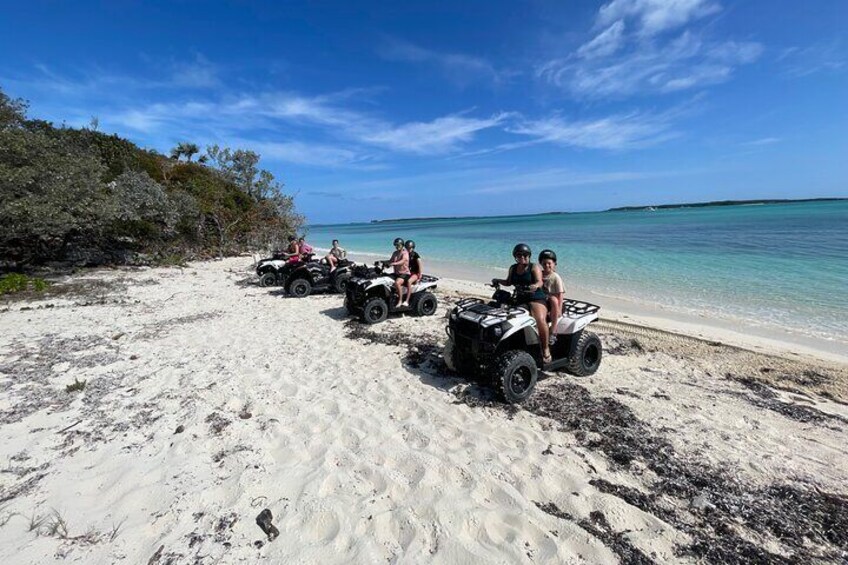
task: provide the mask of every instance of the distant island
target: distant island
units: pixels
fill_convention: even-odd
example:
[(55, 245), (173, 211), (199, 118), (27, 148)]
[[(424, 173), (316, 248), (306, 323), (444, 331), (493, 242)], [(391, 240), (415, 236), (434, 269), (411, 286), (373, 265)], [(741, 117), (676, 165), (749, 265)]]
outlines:
[[(825, 198), (795, 199), (728, 200), (686, 203), (617, 207), (603, 210), (607, 212), (628, 211), (647, 211), (665, 209), (694, 208), (743, 205), (776, 204), (816, 202), (843, 201), (848, 200), (844, 197), (829, 197)], [(402, 222), (473, 219), (521, 216), (532, 217), (570, 214), (575, 212), (554, 211), (534, 214), (500, 215), (488, 216), (447, 216), (403, 218), (380, 219), (370, 220), (371, 224)], [(321, 227), (317, 225), (311, 227)]]
[(617, 211), (641, 211), (665, 209), (692, 208), (745, 205), (772, 204), (815, 202), (840, 201), (848, 200), (848, 198), (829, 197), (829, 198), (793, 199), (775, 199), (753, 200), (731, 200), (689, 203), (619, 207), (607, 209), (608, 212)]

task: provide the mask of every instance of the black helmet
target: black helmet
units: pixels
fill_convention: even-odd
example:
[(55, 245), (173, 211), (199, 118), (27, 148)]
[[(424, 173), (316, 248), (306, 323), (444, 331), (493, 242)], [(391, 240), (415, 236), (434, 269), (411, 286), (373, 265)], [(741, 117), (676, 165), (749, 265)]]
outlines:
[(395, 238), (393, 244), (395, 246), (399, 244), (399, 245), (403, 246), (404, 244), (404, 240), (401, 238)]
[(555, 263), (557, 263), (557, 257), (555, 252), (549, 249), (544, 249), (546, 250), (541, 251), (538, 258), (539, 263), (541, 263), (545, 260), (551, 259)]
[(523, 243), (518, 243), (513, 249), (513, 256), (522, 255), (532, 255), (531, 250), (529, 246)]
[(407, 240), (405, 243), (405, 247), (408, 249), (415, 249), (416, 244), (415, 243), (413, 240)]

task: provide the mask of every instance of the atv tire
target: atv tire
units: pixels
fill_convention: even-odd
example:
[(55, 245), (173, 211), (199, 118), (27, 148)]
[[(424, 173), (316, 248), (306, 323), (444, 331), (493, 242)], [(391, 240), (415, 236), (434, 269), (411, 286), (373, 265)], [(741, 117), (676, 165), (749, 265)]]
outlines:
[(352, 276), (348, 274), (344, 274), (335, 278), (334, 284), (334, 288), (337, 293), (342, 294), (346, 293), (346, 288), (349, 281)]
[(449, 338), (446, 343), (443, 352), (443, 359), (447, 368), (451, 371), (457, 372), (457, 365), (455, 357), (455, 345), (453, 339)]
[(430, 316), (435, 314), (438, 306), (438, 302), (437, 298), (433, 293), (425, 291), (421, 293), (414, 295), (410, 305), (413, 311), (419, 316)]
[(384, 321), (388, 318), (389, 307), (386, 301), (380, 297), (373, 297), (366, 301), (361, 315), (362, 321), (368, 324), (376, 324)]
[(462, 354), (457, 348), (453, 339), (449, 338), (443, 351), (443, 359), (447, 368), (451, 371), (461, 376), (470, 380), (477, 380), (476, 365)]
[(274, 286), (277, 284), (276, 277), (275, 273), (264, 273), (259, 280), (259, 286), (264, 288)]
[(574, 346), (565, 371), (577, 376), (588, 376), (594, 374), (600, 366), (602, 355), (602, 345), (600, 340), (597, 335), (584, 329), (581, 333)]
[(530, 396), (536, 385), (538, 374), (535, 360), (529, 353), (519, 350), (512, 350), (503, 353), (494, 360), (493, 367), (494, 385), (500, 398), (510, 404), (521, 403)]
[(299, 298), (303, 298), (309, 296), (312, 290), (312, 286), (309, 280), (300, 278), (293, 281), (289, 284), (289, 293), (293, 296)]

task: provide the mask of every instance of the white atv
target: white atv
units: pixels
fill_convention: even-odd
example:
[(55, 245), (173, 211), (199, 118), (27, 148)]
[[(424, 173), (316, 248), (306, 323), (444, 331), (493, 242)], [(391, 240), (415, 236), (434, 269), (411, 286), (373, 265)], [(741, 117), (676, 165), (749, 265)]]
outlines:
[(395, 277), (390, 273), (384, 273), (385, 263), (378, 261), (373, 268), (361, 266), (356, 268), (345, 289), (345, 306), (349, 314), (359, 316), (364, 323), (375, 324), (384, 321), (390, 313), (410, 312), (420, 316), (429, 316), (435, 314), (438, 306), (438, 299), (432, 291), (437, 287), (438, 278), (425, 275), (412, 287), (411, 295), (408, 299), (409, 306), (396, 307), (398, 299), (395, 287)]
[(447, 329), (448, 339), (444, 352), (444, 359), (449, 369), (473, 377), (483, 377), (493, 385), (502, 399), (509, 403), (520, 403), (530, 396), (536, 384), (539, 369), (547, 371), (563, 370), (578, 376), (592, 375), (599, 368), (602, 356), (602, 345), (597, 335), (585, 328), (598, 319), (599, 306), (569, 299), (563, 300), (563, 313), (555, 327), (555, 336), (550, 348), (552, 359), (551, 363), (543, 364), (542, 350), (535, 320), (525, 306), (514, 306), (516, 297), (523, 290), (517, 289), (511, 294), (497, 287), (491, 303), (473, 297), (459, 301), (450, 313)]

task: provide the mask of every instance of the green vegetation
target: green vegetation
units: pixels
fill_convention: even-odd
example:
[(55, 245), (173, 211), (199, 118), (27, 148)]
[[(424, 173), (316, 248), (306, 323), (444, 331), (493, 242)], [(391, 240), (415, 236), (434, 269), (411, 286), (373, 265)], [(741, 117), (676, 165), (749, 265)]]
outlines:
[(85, 387), (86, 383), (85, 379), (81, 381), (75, 378), (74, 382), (70, 384), (66, 385), (66, 392), (71, 393), (71, 392), (82, 391)]
[(17, 273), (10, 273), (0, 277), (0, 296), (4, 295), (32, 290), (36, 292), (42, 292), (47, 288), (48, 284), (44, 279), (33, 277), (29, 277), (23, 274)]
[(179, 143), (168, 156), (140, 148), (128, 140), (97, 131), (94, 121), (91, 128), (56, 127), (47, 122), (26, 117), (27, 103), (12, 99), (0, 90), (0, 270), (21, 270), (51, 262), (74, 265), (137, 263), (179, 263), (188, 259), (233, 254), (250, 248), (259, 249), (276, 246), (302, 227), (303, 219), (296, 211), (292, 197), (285, 194), (271, 173), (259, 168), (260, 156), (254, 152), (213, 146), (195, 160), (201, 149), (192, 142)]

